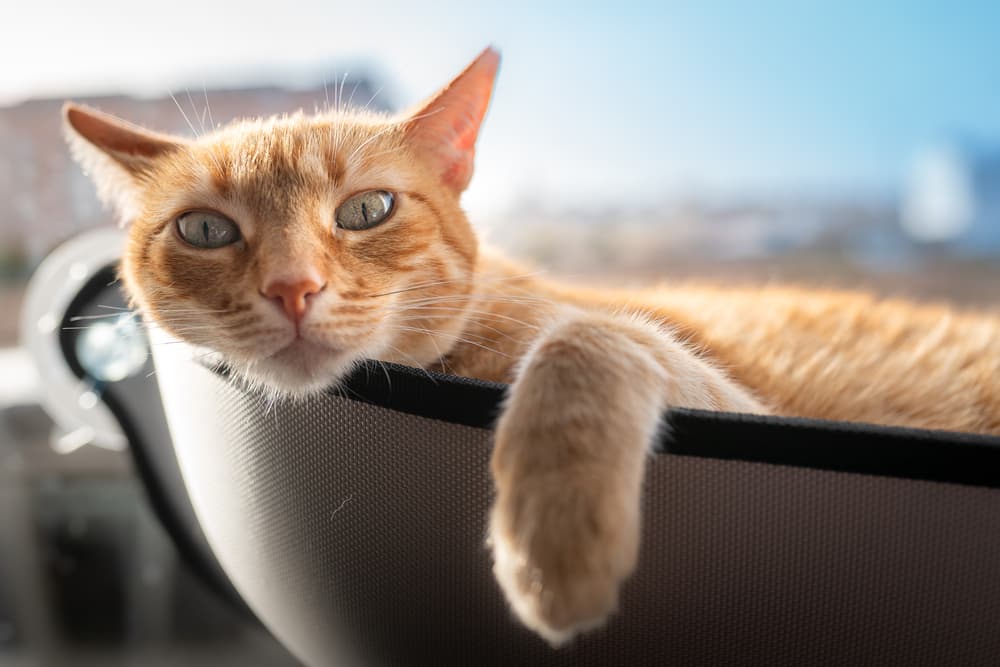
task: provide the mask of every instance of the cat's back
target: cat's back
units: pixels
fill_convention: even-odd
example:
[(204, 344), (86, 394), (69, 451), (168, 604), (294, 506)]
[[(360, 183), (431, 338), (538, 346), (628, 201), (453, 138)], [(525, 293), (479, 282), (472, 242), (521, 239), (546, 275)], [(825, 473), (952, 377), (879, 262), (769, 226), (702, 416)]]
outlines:
[(996, 312), (963, 312), (948, 306), (878, 298), (866, 293), (773, 286), (740, 288), (688, 285), (620, 294), (610, 301), (645, 311), (673, 327), (681, 337), (726, 369), (733, 378), (749, 388), (779, 414), (968, 431), (1000, 433), (1000, 315)]

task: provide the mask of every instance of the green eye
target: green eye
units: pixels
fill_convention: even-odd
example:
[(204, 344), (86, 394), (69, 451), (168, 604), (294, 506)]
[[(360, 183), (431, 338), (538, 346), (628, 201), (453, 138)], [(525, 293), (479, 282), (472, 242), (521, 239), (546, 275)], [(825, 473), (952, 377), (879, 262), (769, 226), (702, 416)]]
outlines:
[(181, 215), (177, 219), (177, 229), (182, 239), (196, 248), (211, 249), (223, 247), (234, 243), (240, 240), (241, 236), (239, 229), (234, 222), (219, 214), (205, 211), (192, 211)]
[(387, 220), (393, 211), (394, 203), (394, 196), (389, 192), (378, 190), (371, 190), (357, 195), (347, 200), (337, 209), (335, 217), (337, 225), (343, 229), (357, 231), (371, 228)]

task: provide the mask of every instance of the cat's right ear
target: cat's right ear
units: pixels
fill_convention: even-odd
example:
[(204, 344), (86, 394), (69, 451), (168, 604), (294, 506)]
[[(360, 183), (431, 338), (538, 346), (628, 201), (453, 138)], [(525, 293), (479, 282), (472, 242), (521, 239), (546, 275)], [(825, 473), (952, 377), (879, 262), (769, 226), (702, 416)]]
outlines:
[(101, 199), (119, 212), (123, 223), (131, 220), (138, 212), (138, 195), (143, 177), (150, 172), (156, 160), (183, 147), (183, 139), (150, 131), (111, 115), (86, 106), (66, 103), (63, 108), (64, 130), (73, 155), (94, 182)]

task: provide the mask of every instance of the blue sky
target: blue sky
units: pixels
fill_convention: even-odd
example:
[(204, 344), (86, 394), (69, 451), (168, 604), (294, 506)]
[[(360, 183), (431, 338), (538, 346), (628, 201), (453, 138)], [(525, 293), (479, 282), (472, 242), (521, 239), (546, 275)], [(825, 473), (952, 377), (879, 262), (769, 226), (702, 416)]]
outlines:
[(388, 0), (358, 2), (246, 0), (235, 14), (221, 3), (181, 0), (149, 10), (132, 0), (98, 0), (70, 5), (54, 0), (35, 0), (12, 9), (11, 25), (22, 26), (0, 45), (0, 57), (20, 65), (0, 72), (0, 103), (38, 94), (67, 96), (116, 90), (152, 95), (187, 85), (226, 83), (236, 72), (316, 72), (318, 65), (373, 61), (390, 80), (396, 101), (407, 105), (436, 89), (488, 43), (497, 44), (504, 56), (496, 97), (480, 143), (476, 178), (468, 199), (469, 207), (487, 213), (508, 208), (525, 195), (557, 206), (638, 203), (693, 191), (706, 194), (889, 192), (900, 185), (916, 152), (959, 135), (1000, 143), (1000, 3), (837, 2), (625, 3), (406, 3)]

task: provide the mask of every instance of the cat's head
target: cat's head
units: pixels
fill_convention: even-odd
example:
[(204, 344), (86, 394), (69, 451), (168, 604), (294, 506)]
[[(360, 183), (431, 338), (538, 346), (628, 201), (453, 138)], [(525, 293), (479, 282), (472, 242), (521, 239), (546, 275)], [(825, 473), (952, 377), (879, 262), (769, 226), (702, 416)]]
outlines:
[(489, 48), (455, 79), (413, 112), (391, 117), (365, 112), (340, 111), (236, 122), (194, 139), (158, 134), (89, 108), (67, 104), (64, 113), (68, 140), (76, 157), (95, 182), (103, 199), (115, 206), (130, 229), (120, 272), (133, 303), (159, 326), (186, 342), (216, 350), (243, 376), (285, 394), (302, 395), (332, 383), (362, 358), (371, 357), (411, 364), (428, 364), (446, 351), (461, 330), (477, 256), (476, 239), (458, 201), (472, 174), (474, 143), (487, 108), (500, 56)]

